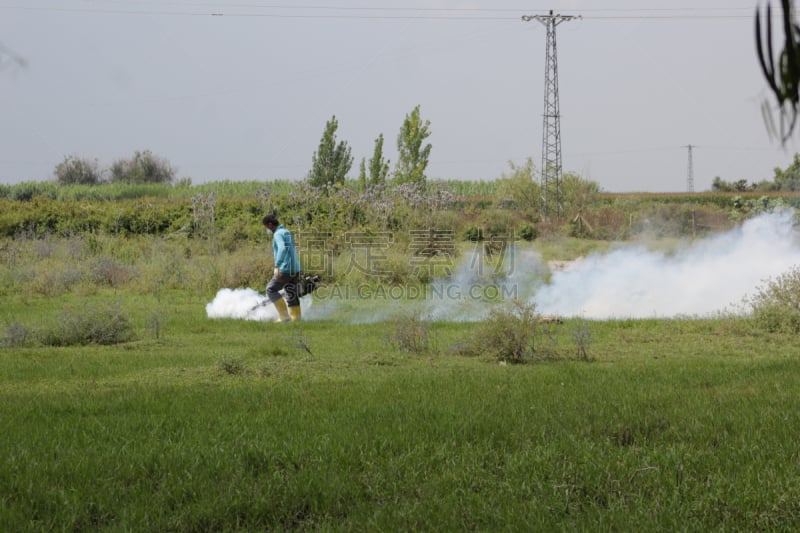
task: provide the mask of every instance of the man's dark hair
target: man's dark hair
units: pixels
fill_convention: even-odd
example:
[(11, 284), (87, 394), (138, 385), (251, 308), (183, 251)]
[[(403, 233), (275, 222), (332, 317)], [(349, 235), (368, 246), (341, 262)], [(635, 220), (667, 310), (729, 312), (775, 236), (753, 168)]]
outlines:
[(262, 223), (265, 226), (269, 224), (279, 225), (279, 222), (275, 214), (268, 214), (263, 218)]

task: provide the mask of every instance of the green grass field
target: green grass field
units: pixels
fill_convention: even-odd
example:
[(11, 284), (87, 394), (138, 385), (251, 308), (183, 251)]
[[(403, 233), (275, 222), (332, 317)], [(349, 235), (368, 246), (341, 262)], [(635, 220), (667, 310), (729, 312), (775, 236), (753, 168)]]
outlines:
[[(472, 323), (432, 323), (429, 348), (416, 353), (398, 349), (391, 322), (353, 325), (324, 320), (282, 325), (205, 318), (204, 305), (214, 296), (179, 290), (154, 297), (108, 290), (85, 296), (5, 296), (0, 323), (51, 324), (64, 309), (116, 303), (130, 313), (137, 340), (110, 346), (45, 347), (37, 344), (0, 349), (0, 528), (4, 531), (191, 531), (332, 530), (336, 531), (571, 530), (794, 530), (800, 529), (800, 343), (795, 336), (761, 333), (735, 319), (568, 322), (551, 326), (559, 356), (546, 361), (504, 365), (485, 357), (463, 357), (454, 348), (476, 328)], [(588, 361), (578, 359), (572, 333), (579, 327), (589, 329)]]

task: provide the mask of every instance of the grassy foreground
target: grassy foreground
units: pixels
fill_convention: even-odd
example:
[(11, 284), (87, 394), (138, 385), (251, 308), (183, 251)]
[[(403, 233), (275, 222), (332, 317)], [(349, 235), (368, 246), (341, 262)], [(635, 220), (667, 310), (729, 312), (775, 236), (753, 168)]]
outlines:
[[(756, 333), (730, 320), (611, 321), (583, 324), (591, 333), (587, 362), (573, 358), (569, 338), (575, 323), (555, 325), (564, 359), (517, 365), (455, 355), (453, 349), (475, 326), (467, 323), (433, 323), (430, 351), (410, 354), (395, 347), (390, 323), (347, 325), (329, 321), (278, 325), (204, 318), (205, 297), (181, 292), (154, 299), (123, 297), (123, 304), (141, 327), (139, 340), (115, 346), (5, 348), (0, 353), (0, 529), (6, 531), (69, 530), (204, 531), (247, 530), (657, 530), (762, 529), (792, 531), (800, 529), (800, 362), (800, 342), (794, 337)], [(43, 298), (10, 297), (0, 319), (46, 317), (75, 302)], [(162, 316), (158, 335), (146, 327), (155, 307)], [(91, 295), (90, 300), (113, 300), (120, 295)]]

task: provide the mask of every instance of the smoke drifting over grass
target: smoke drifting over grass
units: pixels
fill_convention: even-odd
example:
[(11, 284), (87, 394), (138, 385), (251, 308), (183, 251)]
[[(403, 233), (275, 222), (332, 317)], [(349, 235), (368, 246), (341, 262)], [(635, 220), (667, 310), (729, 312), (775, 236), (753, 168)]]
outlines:
[[(266, 296), (250, 288), (244, 288), (236, 289), (224, 288), (219, 290), (213, 301), (206, 305), (206, 313), (209, 318), (226, 318), (259, 321), (274, 321), (279, 317), (273, 305), (266, 300)], [(311, 297), (305, 297), (300, 300), (302, 312), (306, 312), (311, 305)]]
[[(430, 320), (453, 321), (478, 321), (486, 317), (492, 306), (501, 301), (515, 299), (535, 303), (539, 314), (592, 319), (663, 318), (682, 316), (703, 316), (733, 310), (768, 279), (773, 278), (800, 264), (800, 239), (792, 224), (794, 212), (786, 211), (752, 219), (730, 231), (697, 241), (669, 254), (634, 245), (623, 245), (608, 253), (594, 254), (552, 272), (534, 249), (520, 249), (514, 245), (505, 247), (502, 260), (486, 261), (479, 248), (463, 257), (450, 276), (436, 280), (428, 286), (395, 286), (389, 287), (333, 285), (321, 287), (315, 294), (315, 309), (308, 314), (312, 301), (310, 295), (300, 299), (305, 319), (333, 319), (356, 323), (378, 322), (413, 313)], [(269, 321), (277, 318), (273, 305), (257, 306), (265, 297), (252, 289), (222, 289), (206, 308), (209, 317)]]
[(597, 319), (702, 316), (729, 309), (754, 292), (766, 279), (774, 277), (800, 263), (800, 242), (792, 226), (793, 212), (787, 211), (755, 218), (728, 232), (701, 240), (671, 255), (650, 251), (642, 247), (624, 247), (603, 255), (593, 255), (573, 264), (566, 270), (553, 273), (550, 283), (539, 290), (533, 299), (540, 313)]
[[(777, 276), (800, 264), (800, 238), (793, 227), (793, 211), (786, 210), (748, 220), (733, 230), (696, 241), (671, 254), (650, 250), (640, 245), (622, 245), (611, 252), (590, 255), (551, 273), (549, 282), (544, 283), (549, 270), (535, 251), (508, 249), (505, 270), (494, 273), (491, 282), (499, 288), (495, 293), (535, 303), (538, 312), (543, 315), (597, 319), (642, 318), (666, 318), (680, 316), (707, 316), (718, 312), (733, 311), (766, 280)], [(443, 320), (481, 320), (488, 311), (486, 300), (472, 296), (487, 295), (486, 286), (474, 292), (475, 284), (486, 283), (486, 277), (477, 276), (468, 257), (451, 279), (436, 283), (457, 287), (460, 298), (428, 299), (427, 311), (432, 318)]]
[(506, 247), (501, 258), (490, 264), (483, 264), (483, 255), (479, 253), (468, 254), (460, 263), (450, 278), (434, 280), (424, 307), (424, 314), (434, 320), (457, 321), (475, 321), (483, 319), (488, 315), (492, 305), (501, 301), (513, 299), (528, 300), (543, 283), (548, 271), (539, 253), (531, 249), (521, 250), (513, 244)]

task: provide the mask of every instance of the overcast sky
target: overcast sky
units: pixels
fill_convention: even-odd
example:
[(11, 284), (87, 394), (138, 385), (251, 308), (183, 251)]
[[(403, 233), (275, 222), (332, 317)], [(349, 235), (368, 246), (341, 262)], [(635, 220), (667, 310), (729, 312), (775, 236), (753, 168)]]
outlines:
[(265, 0), (0, 0), (0, 182), (52, 180), (53, 168), (69, 154), (98, 160), (102, 168), (145, 148), (173, 163), (179, 177), (190, 176), (193, 181), (303, 179), (328, 119), (338, 117), (338, 138), (349, 143), (356, 161), (350, 175), (355, 178), (361, 158), (371, 156), (376, 136), (383, 132), (387, 156), (395, 166), (397, 134), (406, 114), (420, 104), (422, 118), (430, 121), (432, 151), (428, 177), (466, 180), (495, 179), (530, 156), (539, 168), (541, 155), (546, 30), (538, 21), (522, 22), (521, 16), (554, 12), (584, 17), (557, 27), (563, 168), (599, 183), (606, 192), (687, 190), (688, 145), (693, 144), (694, 190), (708, 190), (715, 175), (727, 181), (771, 179), (776, 166), (785, 167), (798, 149), (795, 138), (785, 146), (767, 136), (760, 104), (768, 96), (755, 56), (753, 17), (756, 0), (695, 0), (678, 4), (664, 0), (563, 1), (462, 0), (328, 0), (275, 4)]

